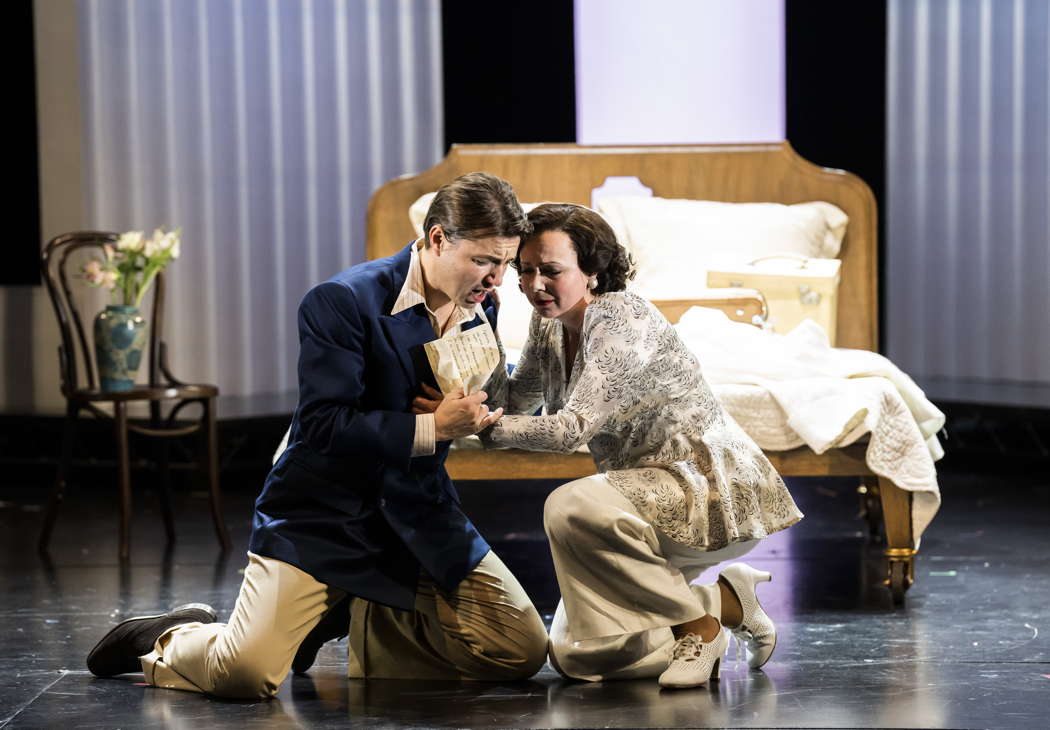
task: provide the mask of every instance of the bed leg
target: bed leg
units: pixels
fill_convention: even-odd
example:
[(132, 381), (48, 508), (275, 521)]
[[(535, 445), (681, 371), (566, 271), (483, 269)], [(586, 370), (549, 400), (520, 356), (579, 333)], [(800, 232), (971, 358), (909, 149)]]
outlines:
[(886, 546), (884, 553), (886, 560), (886, 578), (883, 583), (889, 587), (895, 605), (902, 605), (904, 601), (904, 593), (914, 582), (914, 562), (916, 551), (912, 534), (911, 519), (912, 494), (898, 487), (888, 479), (879, 476), (878, 483), (886, 535)]

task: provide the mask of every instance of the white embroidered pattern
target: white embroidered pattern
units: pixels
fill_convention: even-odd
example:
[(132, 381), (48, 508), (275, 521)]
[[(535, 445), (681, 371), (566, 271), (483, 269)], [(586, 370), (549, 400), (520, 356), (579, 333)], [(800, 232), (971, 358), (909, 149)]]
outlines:
[(615, 292), (597, 296), (586, 311), (580, 344), (567, 384), (564, 377), (562, 324), (556, 320), (545, 320), (534, 313), (519, 364), (510, 379), (495, 377), (488, 387), (493, 404), (507, 403), (507, 414), (534, 413), (542, 404), (546, 416), (507, 415), (482, 438), (489, 444), (568, 454), (587, 443), (598, 470), (655, 526), (679, 543), (712, 551), (737, 541), (760, 538), (796, 523), (802, 516), (779, 475), (752, 440), (728, 416), (702, 376), (699, 363), (664, 317), (647, 301), (629, 292)]

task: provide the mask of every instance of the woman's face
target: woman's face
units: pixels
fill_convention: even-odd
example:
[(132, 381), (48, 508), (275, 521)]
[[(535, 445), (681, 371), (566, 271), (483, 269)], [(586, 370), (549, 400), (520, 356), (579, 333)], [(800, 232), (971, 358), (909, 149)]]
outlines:
[(580, 314), (593, 298), (588, 287), (589, 275), (580, 269), (576, 253), (570, 238), (564, 231), (546, 231), (527, 240), (521, 249), (519, 279), (523, 292), (540, 315), (546, 318), (574, 317)]

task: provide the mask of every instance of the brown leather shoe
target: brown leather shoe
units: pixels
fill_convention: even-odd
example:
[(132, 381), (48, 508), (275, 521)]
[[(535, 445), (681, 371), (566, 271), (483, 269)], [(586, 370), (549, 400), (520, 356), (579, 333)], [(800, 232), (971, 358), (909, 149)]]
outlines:
[(121, 674), (142, 672), (139, 657), (151, 653), (157, 639), (168, 629), (182, 624), (194, 622), (208, 624), (216, 621), (216, 611), (206, 604), (191, 603), (178, 606), (163, 614), (129, 618), (116, 625), (96, 644), (87, 657), (87, 668), (97, 677), (109, 677)]

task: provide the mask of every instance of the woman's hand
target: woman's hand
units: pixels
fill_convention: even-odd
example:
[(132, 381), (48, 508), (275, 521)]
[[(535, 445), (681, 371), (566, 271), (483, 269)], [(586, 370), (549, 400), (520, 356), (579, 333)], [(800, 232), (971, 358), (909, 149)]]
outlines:
[(412, 413), (419, 415), (420, 414), (431, 413), (435, 412), (445, 396), (439, 391), (424, 383), (421, 385), (423, 394), (415, 398), (412, 403)]

